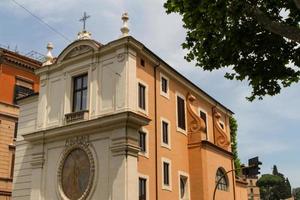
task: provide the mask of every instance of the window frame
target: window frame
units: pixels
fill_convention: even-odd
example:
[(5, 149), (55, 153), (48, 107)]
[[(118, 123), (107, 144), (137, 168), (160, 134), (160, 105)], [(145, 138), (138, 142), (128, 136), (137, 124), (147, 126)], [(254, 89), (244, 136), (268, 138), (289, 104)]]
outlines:
[[(138, 111), (146, 115), (148, 115), (148, 84), (147, 84), (143, 81), (142, 80), (138, 80), (137, 85), (137, 103)], [(139, 88), (141, 84), (143, 86), (145, 87), (145, 109), (141, 108), (139, 104), (140, 104)]]
[[(160, 73), (160, 95), (168, 99), (169, 99), (169, 90), (170, 90), (169, 88), (170, 82), (168, 77), (162, 73)], [(167, 83), (167, 89), (166, 87), (167, 91), (165, 93), (163, 90), (162, 83), (162, 79), (165, 79)]]
[[(171, 124), (169, 120), (163, 117), (160, 118), (161, 124), (161, 146), (167, 148), (167, 149), (171, 149)], [(168, 124), (168, 128), (167, 131), (168, 131), (167, 135), (168, 139), (168, 143), (165, 143), (164, 140), (163, 127), (163, 123), (164, 123)]]
[[(164, 157), (161, 158), (161, 162), (162, 178), (162, 189), (165, 190), (172, 191), (172, 164), (171, 160)], [(168, 168), (168, 177), (169, 185), (165, 184), (164, 180), (165, 178), (164, 167), (164, 163), (167, 163), (169, 167)]]
[(149, 132), (146, 128), (142, 127), (139, 131), (140, 133), (140, 131), (144, 133), (145, 133), (146, 137), (145, 138), (145, 143), (146, 149), (145, 147), (145, 152), (139, 151), (139, 155), (145, 157), (145, 158), (149, 158)]
[(138, 198), (139, 200), (139, 195), (140, 189), (139, 191), (140, 187), (140, 179), (142, 179), (146, 180), (146, 200), (149, 200), (150, 199), (149, 184), (149, 176), (144, 174), (140, 174), (139, 172), (138, 177)]
[[(77, 75), (72, 76), (71, 81), (72, 79), (72, 101), (71, 103), (72, 107), (71, 111), (73, 112), (77, 112), (84, 111), (88, 110), (88, 105), (89, 107), (88, 101), (88, 97), (89, 79), (87, 71), (86, 73), (82, 73)], [(79, 110), (75, 110), (76, 105), (75, 104), (75, 96), (78, 91), (79, 93), (79, 90), (81, 94), (80, 99), (81, 97), (80, 108)], [(82, 104), (83, 91), (85, 91), (86, 89), (86, 107), (87, 108), (83, 109)], [(75, 81), (79, 78), (81, 78), (81, 88), (79, 89), (75, 89)], [(86, 87), (83, 87), (83, 79), (86, 75)]]
[[(185, 135), (187, 135), (187, 122), (186, 107), (186, 100), (185, 96), (178, 92), (177, 91), (175, 97), (177, 98), (175, 99), (176, 103), (176, 127), (177, 131), (184, 134)], [(185, 120), (184, 121), (185, 125), (185, 129), (184, 129), (180, 127), (179, 126), (178, 122), (179, 118), (178, 113), (179, 115), (178, 110), (178, 97), (184, 100), (184, 116)]]
[[(188, 200), (192, 199), (190, 197), (190, 183), (189, 174), (183, 171), (178, 171), (178, 183), (179, 193), (178, 191), (179, 196), (179, 200)], [(186, 179), (186, 185), (185, 192), (186, 194), (182, 199), (181, 194), (181, 177), (187, 178)]]
[[(225, 175), (225, 170), (221, 167), (219, 167), (216, 172), (215, 177), (215, 185), (216, 185), (219, 179), (219, 177), (223, 177), (221, 176), (226, 175), (221, 179), (225, 180), (223, 182), (221, 180), (217, 186), (217, 190), (228, 192), (229, 190), (229, 180), (226, 174)], [(219, 174), (220, 173), (222, 174)], [(224, 182), (225, 181), (225, 184)]]

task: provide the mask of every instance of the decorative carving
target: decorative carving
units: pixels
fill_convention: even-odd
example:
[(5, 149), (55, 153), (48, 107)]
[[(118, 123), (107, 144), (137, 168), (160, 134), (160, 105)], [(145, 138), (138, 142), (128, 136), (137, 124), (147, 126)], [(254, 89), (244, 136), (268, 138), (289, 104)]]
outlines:
[(192, 106), (196, 99), (193, 95), (189, 93), (187, 96), (187, 107), (188, 113), (192, 120), (189, 123), (189, 128), (188, 133), (189, 131), (189, 140), (194, 142), (198, 142), (201, 141), (201, 132), (205, 130), (206, 126), (205, 122), (194, 112)]
[(125, 58), (125, 57), (124, 53), (121, 53), (117, 55), (117, 60), (118, 62), (122, 62)]
[(228, 146), (229, 148), (230, 143), (228, 139), (227, 135), (225, 131), (220, 125), (220, 121), (221, 115), (217, 110), (216, 108), (213, 109), (214, 125), (215, 143), (218, 146), (222, 148), (227, 150)]
[(59, 164), (58, 175), (58, 186), (59, 192), (63, 199), (70, 199), (85, 200), (90, 193), (94, 178), (95, 174), (95, 168), (94, 159), (92, 153), (89, 148), (89, 136), (79, 136), (75, 138), (71, 138), (66, 140), (66, 148), (63, 153), (61, 160)]
[(80, 55), (88, 52), (93, 50), (90, 46), (86, 45), (83, 45), (76, 47), (69, 52), (64, 59), (66, 60)]
[(67, 147), (75, 145), (81, 145), (87, 147), (89, 146), (89, 136), (84, 135), (82, 136), (78, 136), (74, 138), (68, 138), (66, 141), (65, 146)]

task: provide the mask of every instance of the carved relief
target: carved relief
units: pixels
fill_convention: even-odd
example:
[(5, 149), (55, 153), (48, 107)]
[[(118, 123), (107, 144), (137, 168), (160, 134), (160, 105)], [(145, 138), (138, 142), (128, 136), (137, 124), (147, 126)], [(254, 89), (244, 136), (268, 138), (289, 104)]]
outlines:
[(228, 146), (229, 148), (230, 143), (228, 139), (227, 135), (225, 131), (220, 125), (220, 121), (221, 115), (217, 110), (216, 108), (213, 109), (214, 125), (215, 143), (218, 146), (222, 148), (227, 150)]
[(58, 173), (58, 184), (60, 196), (64, 199), (68, 199), (85, 200), (89, 194), (91, 190), (92, 185), (94, 178), (95, 170), (95, 166), (93, 157), (92, 153), (89, 148), (90, 145), (88, 136), (78, 136), (78, 137), (67, 139), (65, 144), (66, 148), (63, 153), (59, 166)]
[(85, 45), (81, 45), (81, 46), (76, 47), (69, 52), (64, 59), (66, 60), (80, 55), (88, 52), (94, 50), (89, 46)]
[(197, 142), (201, 141), (201, 132), (203, 132), (204, 131), (206, 126), (204, 121), (194, 112), (192, 106), (196, 99), (193, 95), (189, 93), (187, 96), (187, 103), (188, 117), (192, 118), (189, 121), (188, 127), (189, 127), (188, 131), (189, 135), (189, 141), (192, 142)]
[(118, 62), (122, 62), (125, 58), (125, 57), (124, 53), (121, 53), (117, 55), (117, 60)]

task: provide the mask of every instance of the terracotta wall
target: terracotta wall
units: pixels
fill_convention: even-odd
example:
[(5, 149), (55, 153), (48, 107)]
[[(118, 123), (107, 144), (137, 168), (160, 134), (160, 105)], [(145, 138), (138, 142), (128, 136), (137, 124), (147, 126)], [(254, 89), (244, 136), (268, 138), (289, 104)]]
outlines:
[(0, 102), (4, 102), (9, 104), (13, 104), (14, 93), (14, 89), (16, 77), (17, 76), (23, 77), (34, 82), (34, 91), (37, 92), (39, 88), (39, 79), (32, 71), (14, 66), (10, 66), (6, 64), (1, 64), (0, 69)]
[[(148, 116), (151, 120), (150, 124), (145, 127), (148, 132), (149, 157), (139, 156), (138, 169), (140, 174), (149, 176), (149, 199), (156, 200), (156, 169), (157, 171), (158, 199), (179, 199), (179, 171), (189, 174), (190, 164), (189, 160), (188, 139), (187, 134), (189, 121), (187, 121), (186, 127), (187, 131), (184, 133), (177, 131), (176, 118), (176, 93), (181, 93), (185, 98), (191, 90), (170, 76), (158, 67), (155, 74), (154, 64), (151, 64), (145, 57), (137, 56), (137, 76), (141, 83), (145, 83), (147, 87), (148, 97), (147, 101), (148, 109)], [(202, 174), (204, 174), (201, 181), (206, 187), (200, 186), (196, 192), (201, 193), (203, 199), (211, 199), (215, 183), (215, 177), (217, 169), (222, 166), (227, 170), (232, 170), (232, 158), (227, 156), (221, 152), (215, 152), (210, 149), (199, 149), (200, 157), (204, 158), (204, 161), (199, 160), (198, 162), (202, 163), (204, 167)], [(202, 108), (207, 112), (208, 128), (208, 140), (214, 143), (212, 108), (214, 106), (197, 96), (197, 107)], [(171, 189), (169, 190), (162, 188), (162, 157), (171, 160)], [(170, 137), (171, 148), (161, 147), (161, 118), (167, 119), (170, 123), (171, 139)], [(229, 185), (229, 190), (225, 192), (222, 191), (218, 192), (219, 197), (216, 199), (234, 199), (234, 175), (228, 175)], [(169, 78), (169, 98), (160, 95), (160, 76), (161, 72)], [(221, 113), (221, 119), (225, 125), (225, 129), (229, 137), (228, 117)], [(155, 104), (154, 100), (155, 90), (155, 79), (156, 81), (157, 118), (155, 120)], [(157, 145), (157, 169), (155, 165), (155, 145)], [(157, 124), (157, 139), (155, 143), (155, 121)], [(141, 57), (145, 62), (145, 66), (141, 66)], [(206, 191), (201, 190), (201, 188), (206, 188)], [(194, 111), (198, 114), (198, 108)]]

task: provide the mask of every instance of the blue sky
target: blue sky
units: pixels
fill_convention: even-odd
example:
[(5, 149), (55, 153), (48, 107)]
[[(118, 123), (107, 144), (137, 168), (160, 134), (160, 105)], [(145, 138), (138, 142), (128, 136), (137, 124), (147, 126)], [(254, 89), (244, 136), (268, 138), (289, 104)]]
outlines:
[[(205, 72), (184, 60), (185, 51), (180, 46), (185, 38), (185, 31), (182, 27), (181, 17), (175, 14), (167, 15), (163, 7), (164, 0), (75, 0), (58, 0), (54, 1), (42, 0), (16, 0), (73, 41), (76, 37), (82, 26), (79, 20), (85, 10), (91, 17), (87, 23), (87, 30), (91, 32), (93, 38), (104, 44), (119, 37), (122, 23), (120, 18), (123, 11), (128, 11), (129, 15), (130, 34), (143, 43), (154, 52), (212, 96), (234, 111), (239, 125), (238, 139), (239, 145), (239, 154), (243, 162), (247, 163), (247, 159), (258, 155), (263, 162), (262, 173), (270, 173), (272, 167), (275, 163), (279, 170), (289, 178), (293, 187), (300, 187), (300, 165), (299, 146), (300, 137), (298, 133), (300, 118), (300, 108), (299, 104), (300, 94), (300, 83), (283, 90), (281, 94), (274, 97), (267, 97), (262, 101), (249, 102), (244, 98), (251, 93), (246, 82), (225, 80), (223, 70), (211, 72)], [(34, 18), (10, 0), (0, 1), (0, 44), (10, 46), (13, 50), (17, 46), (19, 51), (26, 53), (32, 50), (42, 53), (46, 52), (45, 46), (50, 40), (54, 45), (54, 55), (58, 55), (69, 43)]]

